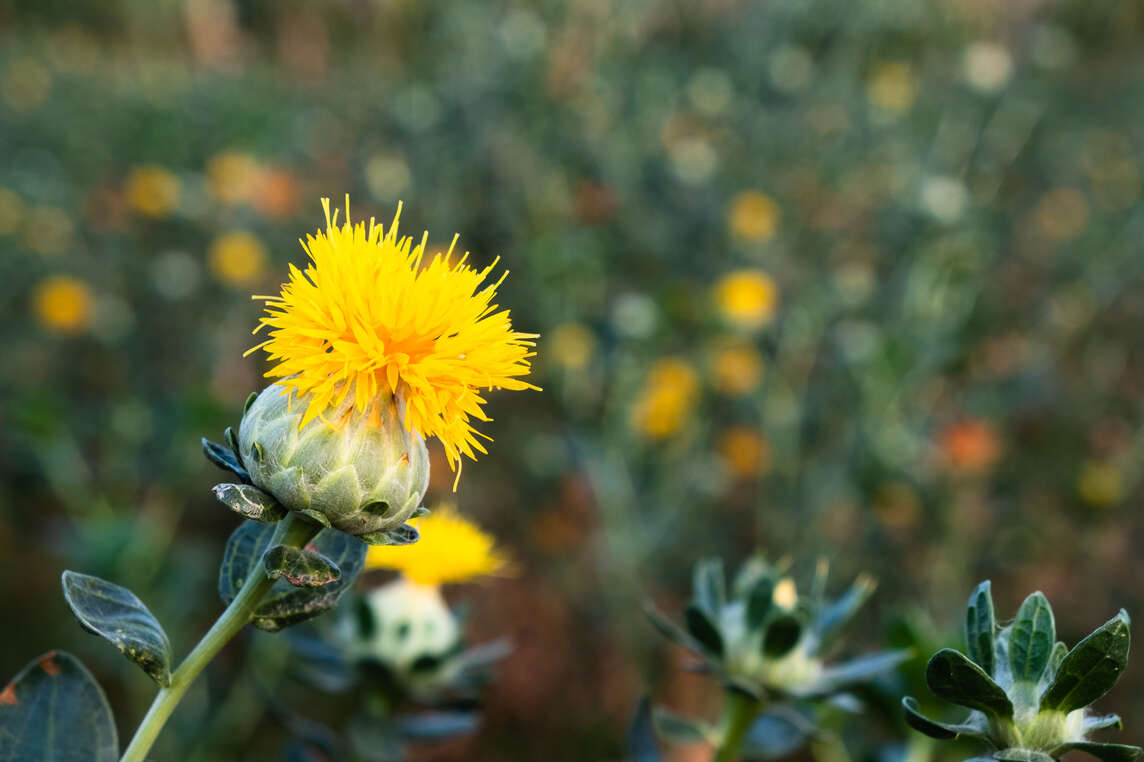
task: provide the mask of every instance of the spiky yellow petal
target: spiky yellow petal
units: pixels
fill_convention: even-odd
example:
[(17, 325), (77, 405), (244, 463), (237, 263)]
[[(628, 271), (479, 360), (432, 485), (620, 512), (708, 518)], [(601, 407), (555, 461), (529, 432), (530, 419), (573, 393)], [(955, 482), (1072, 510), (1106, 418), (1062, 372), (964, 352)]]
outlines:
[(426, 262), (427, 232), (415, 246), (410, 237), (398, 237), (400, 205), (388, 230), (373, 220), (351, 224), (347, 196), (345, 221), (339, 224), (337, 211), (331, 216), (329, 199), (322, 199), (327, 226), (301, 243), (311, 260), (303, 271), (291, 264), (290, 275), (279, 296), (254, 297), (267, 301), (266, 313), (255, 332), (269, 328), (268, 339), (251, 350), (264, 348), (273, 364), (266, 375), (298, 395), (306, 406), (302, 425), (352, 396), (355, 410), (364, 416), (400, 398), (406, 428), (441, 441), (451, 466), (456, 468), (462, 455), (472, 458), (484, 450), (473, 422), (487, 420), (481, 390), (499, 388), (516, 390), (537, 388), (519, 378), (528, 374), (536, 335), (513, 331), (508, 310), (493, 303), (500, 280), (487, 282), (496, 263), (480, 270), (453, 256), (453, 246)]
[(391, 569), (399, 571), (408, 579), (422, 585), (437, 585), (462, 582), (481, 576), (503, 572), (508, 566), (508, 559), (495, 548), (494, 538), (460, 515), (449, 505), (442, 505), (424, 518), (410, 521), (419, 529), (421, 536), (417, 543), (401, 546), (371, 546), (366, 561), (366, 569)]

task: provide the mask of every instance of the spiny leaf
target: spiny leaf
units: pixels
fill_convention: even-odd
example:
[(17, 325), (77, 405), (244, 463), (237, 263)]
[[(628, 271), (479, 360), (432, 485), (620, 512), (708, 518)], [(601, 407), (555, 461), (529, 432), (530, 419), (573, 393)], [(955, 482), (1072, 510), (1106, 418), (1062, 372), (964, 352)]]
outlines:
[(245, 518), (257, 521), (269, 523), (277, 522), (286, 516), (288, 512), (272, 495), (252, 485), (244, 484), (223, 483), (213, 486), (212, 491), (218, 500)]
[(108, 640), (130, 660), (139, 666), (159, 685), (165, 687), (170, 685), (171, 649), (168, 637), (155, 617), (137, 596), (126, 588), (95, 577), (71, 571), (64, 571), (62, 575), (63, 595), (73, 613), (85, 629)]
[(340, 569), (332, 561), (316, 551), (279, 545), (271, 548), (266, 552), (263, 558), (264, 567), (268, 576), (272, 579), (284, 578), (288, 582), (296, 587), (321, 587), (337, 581), (341, 575)]
[(1053, 681), (1041, 696), (1040, 709), (1055, 709), (1066, 713), (1089, 705), (1107, 693), (1115, 684), (1126, 666), (1130, 643), (1130, 620), (1127, 612), (1122, 609), (1117, 616), (1107, 622), (1076, 645), (1063, 659)]
[(202, 446), (206, 457), (217, 466), (233, 473), (246, 483), (251, 483), (249, 472), (241, 465), (232, 451), (226, 447), (202, 438)]
[(1108, 714), (1104, 715), (1084, 717), (1083, 728), (1085, 733), (1095, 730), (1113, 727), (1119, 730), (1123, 730), (1123, 724), (1119, 715), (1115, 714)]
[(978, 585), (970, 597), (966, 617), (967, 655), (988, 674), (992, 675), (994, 671), (994, 641), (996, 626), (994, 607), (991, 592), (991, 582), (987, 580)]
[(1077, 750), (1085, 752), (1105, 762), (1132, 762), (1142, 755), (1144, 750), (1137, 746), (1118, 744), (1090, 742), (1070, 742), (1062, 745), (1053, 750), (1052, 755), (1055, 759), (1069, 751)]
[(1052, 609), (1046, 597), (1039, 591), (1028, 596), (1022, 604), (1015, 620), (1011, 626), (1009, 640), (1009, 662), (1014, 680), (1037, 683), (1049, 662), (1055, 639), (1055, 625)]
[(926, 682), (935, 695), (953, 703), (1004, 718), (1012, 718), (1013, 706), (1005, 692), (976, 664), (959, 652), (952, 649), (942, 649), (932, 656), (926, 667)]
[(0, 693), (0, 762), (116, 762), (119, 752), (115, 723), (104, 693), (84, 666), (73, 655), (52, 650), (26, 666)]
[(956, 738), (963, 734), (974, 734), (978, 733), (978, 728), (967, 724), (951, 724), (935, 721), (922, 714), (917, 700), (912, 697), (907, 696), (901, 699), (907, 724), (919, 732), (939, 740), (947, 740)]

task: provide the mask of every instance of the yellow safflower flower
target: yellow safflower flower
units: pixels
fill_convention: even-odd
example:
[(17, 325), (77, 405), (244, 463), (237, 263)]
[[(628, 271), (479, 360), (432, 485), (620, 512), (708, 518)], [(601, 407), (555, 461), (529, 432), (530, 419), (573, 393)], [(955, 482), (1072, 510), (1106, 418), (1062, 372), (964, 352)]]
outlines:
[(771, 197), (759, 191), (750, 190), (742, 192), (735, 196), (729, 208), (728, 217), (728, 227), (733, 235), (752, 241), (766, 241), (773, 237), (778, 227), (780, 216), (779, 208)]
[(752, 269), (745, 269), (728, 273), (716, 285), (714, 291), (716, 305), (720, 313), (727, 321), (744, 330), (751, 331), (758, 330), (771, 322), (777, 309), (779, 296), (777, 286), (772, 278), (762, 270)]
[(415, 543), (400, 546), (380, 545), (370, 547), (365, 562), (365, 569), (390, 569), (398, 571), (407, 579), (417, 584), (429, 586), (463, 582), (482, 576), (504, 573), (508, 566), (508, 558), (496, 549), (494, 538), (459, 514), (453, 505), (445, 504), (438, 507), (426, 517), (408, 522), (418, 528), (421, 538)]
[(301, 425), (350, 398), (357, 413), (365, 415), (399, 401), (406, 430), (440, 440), (452, 468), (458, 467), (462, 455), (473, 458), (484, 449), (473, 421), (487, 421), (481, 389), (538, 389), (518, 377), (528, 375), (536, 334), (520, 333), (512, 329), (509, 312), (492, 302), (506, 272), (495, 283), (486, 282), (497, 262), (479, 271), (467, 264), (468, 254), (454, 260), (455, 237), (448, 250), (425, 262), (427, 232), (415, 247), (409, 237), (397, 237), (401, 204), (388, 231), (375, 222), (351, 224), (347, 197), (345, 222), (339, 225), (336, 211), (331, 218), (328, 198), (322, 200), (326, 215), (326, 230), (309, 236), (303, 246), (311, 260), (304, 271), (291, 265), (290, 278), (279, 296), (260, 296), (268, 305), (257, 329), (269, 328), (269, 338), (247, 352), (263, 347), (274, 364), (265, 375), (302, 397), (306, 406)]
[(213, 275), (222, 283), (240, 286), (247, 286), (257, 281), (264, 269), (268, 257), (266, 248), (256, 236), (249, 232), (241, 230), (236, 230), (220, 235), (211, 245), (208, 256), (208, 264)]
[(873, 69), (867, 83), (867, 96), (871, 102), (888, 112), (901, 113), (910, 109), (917, 97), (917, 83), (909, 65), (903, 62), (884, 62)]
[(125, 185), (125, 195), (128, 205), (135, 211), (147, 216), (158, 219), (169, 216), (176, 207), (180, 196), (180, 182), (172, 172), (158, 165), (148, 165), (134, 168), (128, 176)]
[(569, 370), (575, 370), (585, 367), (590, 361), (595, 350), (596, 342), (595, 336), (590, 329), (579, 323), (564, 323), (553, 329), (546, 345), (546, 356), (550, 355), (559, 365)]
[(1108, 462), (1090, 461), (1083, 465), (1077, 480), (1077, 491), (1082, 500), (1092, 506), (1103, 508), (1119, 503), (1123, 499), (1125, 490), (1123, 474), (1116, 466)]
[(93, 311), (93, 300), (90, 290), (84, 282), (73, 277), (56, 275), (46, 278), (38, 284), (33, 294), (32, 304), (34, 315), (43, 326), (54, 332), (62, 334), (76, 334), (85, 330), (89, 325)]
[(657, 440), (669, 437), (681, 427), (693, 407), (699, 391), (699, 379), (692, 366), (680, 357), (668, 357), (660, 360), (652, 367), (642, 390), (630, 412), (629, 422), (633, 429), (649, 439)]

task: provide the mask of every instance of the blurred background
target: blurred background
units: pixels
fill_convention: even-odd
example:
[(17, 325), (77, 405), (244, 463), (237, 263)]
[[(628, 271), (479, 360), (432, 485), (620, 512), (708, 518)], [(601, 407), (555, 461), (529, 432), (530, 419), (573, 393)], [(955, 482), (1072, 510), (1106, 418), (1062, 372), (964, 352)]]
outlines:
[[(519, 329), (541, 333), (533, 378), (545, 391), (490, 395), (491, 454), (467, 465), (456, 496), (439, 448), (428, 505), (451, 499), (493, 533), (516, 561), (516, 576), (449, 591), (469, 604), (472, 638), (510, 637), (515, 648), (486, 692), (485, 721), (474, 735), (417, 751), (418, 760), (622, 760), (624, 731), (643, 692), (680, 710), (711, 714), (719, 692), (658, 638), (638, 609), (645, 595), (675, 613), (688, 594), (690, 565), (704, 555), (736, 562), (758, 547), (808, 573), (820, 556), (831, 560), (835, 590), (866, 569), (882, 582), (851, 649), (877, 648), (905, 620), (954, 645), (969, 590), (991, 577), (1002, 618), (1037, 588), (1055, 603), (1059, 631), (1071, 644), (1123, 607), (1144, 616), (1141, 513), (1144, 285), (1141, 185), (1144, 3), (1137, 0), (597, 0), (428, 3), (409, 0), (0, 0), (0, 595), (2, 679), (51, 646), (76, 652), (102, 680), (126, 738), (154, 695), (148, 678), (75, 624), (58, 591), (64, 567), (130, 585), (167, 625), (177, 655), (189, 649), (221, 609), (214, 586), (224, 541), (237, 522), (208, 492), (224, 475), (203, 459), (198, 440), (237, 423), (245, 397), (262, 386), (263, 358), (243, 356), (260, 309), (249, 294), (274, 292), (304, 255), (297, 240), (323, 223), (318, 197), (351, 195), (354, 217), (387, 220), (403, 199), (402, 230), (446, 247), (455, 232), (478, 264), (498, 256), (511, 273), (500, 292)], [(242, 657), (261, 633), (232, 645), (179, 710), (156, 750), (155, 759), (279, 759), (286, 731), (242, 683)], [(1144, 659), (1100, 708), (1124, 714), (1127, 744), (1144, 738)], [(905, 737), (890, 716), (870, 720), (854, 758), (887, 758), (876, 740)], [(703, 749), (675, 751), (672, 760), (704, 760)]]

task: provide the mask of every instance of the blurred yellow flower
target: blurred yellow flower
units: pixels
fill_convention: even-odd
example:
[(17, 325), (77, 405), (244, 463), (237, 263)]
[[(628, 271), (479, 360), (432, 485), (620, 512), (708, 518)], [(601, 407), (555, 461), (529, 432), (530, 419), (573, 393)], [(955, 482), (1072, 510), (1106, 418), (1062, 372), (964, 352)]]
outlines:
[(751, 479), (760, 477), (769, 471), (771, 463), (771, 450), (769, 442), (755, 429), (745, 426), (733, 426), (724, 430), (719, 437), (717, 447), (718, 455), (732, 475), (740, 479)]
[(573, 370), (585, 367), (590, 361), (595, 350), (596, 342), (595, 336), (591, 330), (582, 324), (578, 323), (564, 323), (552, 330), (546, 343), (546, 356), (552, 357), (554, 361), (566, 369)]
[(35, 317), (46, 328), (59, 334), (76, 334), (85, 330), (90, 323), (93, 311), (93, 299), (90, 291), (85, 283), (73, 277), (56, 275), (47, 277), (38, 284), (33, 293), (32, 306)]
[(158, 219), (169, 216), (177, 205), (180, 193), (180, 184), (178, 178), (166, 168), (156, 165), (147, 165), (134, 168), (126, 179), (125, 194), (128, 205), (137, 212)]
[(630, 411), (629, 423), (637, 432), (650, 439), (657, 440), (666, 438), (677, 432), (686, 420), (698, 396), (699, 388), (698, 376), (689, 363), (679, 357), (667, 357), (658, 361), (650, 371), (640, 394)]
[(887, 111), (898, 113), (907, 111), (914, 103), (917, 93), (917, 83), (909, 65), (903, 62), (883, 62), (873, 69), (867, 82), (867, 96), (872, 103)]
[(0, 235), (9, 235), (18, 231), (24, 219), (24, 205), (20, 196), (9, 188), (0, 188)]
[(44, 103), (50, 92), (52, 82), (49, 70), (40, 62), (30, 58), (19, 58), (10, 62), (0, 81), (0, 92), (8, 106), (17, 111), (27, 111), (37, 108)]
[(223, 151), (213, 157), (208, 164), (207, 170), (208, 186), (212, 194), (223, 204), (237, 204), (251, 200), (257, 189), (260, 179), (261, 170), (257, 161), (249, 154), (236, 151)]
[(713, 386), (718, 391), (729, 396), (743, 396), (757, 389), (763, 378), (765, 368), (762, 356), (752, 344), (746, 341), (731, 339), (716, 344), (710, 359), (710, 366)]
[(1039, 203), (1035, 211), (1035, 217), (1038, 228), (1050, 238), (1060, 241), (1071, 240), (1084, 231), (1089, 219), (1089, 207), (1085, 196), (1077, 190), (1070, 188), (1057, 188), (1046, 193)]
[(780, 214), (778, 206), (770, 196), (755, 190), (748, 190), (737, 194), (730, 205), (727, 221), (731, 234), (752, 241), (765, 241), (773, 237), (779, 224)]
[(1124, 480), (1121, 471), (1112, 463), (1091, 461), (1084, 464), (1078, 477), (1077, 486), (1078, 493), (1083, 501), (1095, 507), (1107, 507), (1120, 502), (1124, 496)]
[(248, 231), (236, 230), (224, 234), (215, 239), (210, 248), (208, 258), (209, 269), (216, 279), (225, 284), (239, 286), (248, 286), (255, 282), (263, 272), (267, 259), (266, 249), (258, 238)]
[(778, 289), (773, 279), (763, 271), (754, 269), (746, 269), (728, 273), (715, 286), (714, 293), (716, 304), (721, 315), (728, 321), (741, 329), (751, 331), (759, 329), (770, 323), (774, 316), (778, 303)]
[(409, 522), (420, 530), (420, 539), (413, 544), (401, 546), (370, 546), (365, 565), (365, 569), (392, 569), (400, 572), (410, 581), (423, 585), (436, 586), (444, 584), (464, 582), (480, 576), (504, 573), (508, 566), (508, 558), (495, 548), (495, 539), (458, 513), (453, 505), (446, 504), (437, 507), (428, 516)]

